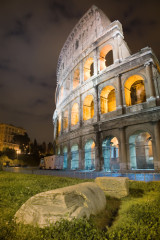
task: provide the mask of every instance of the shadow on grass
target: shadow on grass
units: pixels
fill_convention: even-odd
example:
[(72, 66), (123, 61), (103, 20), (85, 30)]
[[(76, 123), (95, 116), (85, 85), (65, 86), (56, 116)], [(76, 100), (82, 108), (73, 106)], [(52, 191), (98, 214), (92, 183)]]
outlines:
[(138, 198), (143, 197), (144, 193), (144, 190), (143, 189), (131, 188), (130, 188), (129, 192), (131, 197)]
[(98, 229), (103, 230), (107, 230), (107, 227), (110, 227), (115, 219), (117, 217), (119, 208), (120, 208), (121, 200), (119, 199), (107, 196), (106, 197), (106, 209), (102, 212), (99, 214), (95, 216), (91, 216), (91, 221), (96, 225)]

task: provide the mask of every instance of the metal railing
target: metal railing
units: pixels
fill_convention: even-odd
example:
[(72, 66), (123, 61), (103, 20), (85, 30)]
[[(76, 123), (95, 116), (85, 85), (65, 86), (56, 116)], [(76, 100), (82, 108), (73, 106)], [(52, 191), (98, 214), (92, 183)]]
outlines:
[(3, 170), (7, 172), (21, 173), (28, 174), (47, 175), (63, 177), (67, 177), (85, 179), (94, 179), (97, 177), (127, 177), (131, 180), (140, 181), (150, 182), (148, 181), (160, 181), (160, 173), (117, 173), (113, 172), (95, 171), (87, 171), (83, 170), (79, 171), (63, 170), (43, 170), (36, 168), (31, 168), (13, 167), (4, 167)]

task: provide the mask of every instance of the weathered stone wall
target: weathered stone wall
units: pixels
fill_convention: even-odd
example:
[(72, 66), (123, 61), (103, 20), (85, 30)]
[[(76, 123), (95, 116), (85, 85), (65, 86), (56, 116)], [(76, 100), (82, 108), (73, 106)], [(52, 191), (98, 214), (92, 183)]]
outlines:
[[(63, 154), (63, 147), (67, 146), (68, 150), (68, 167), (69, 169), (71, 158), (71, 154), (70, 150), (75, 141), (79, 148), (79, 165), (80, 169), (84, 169), (84, 163), (85, 159), (84, 150), (85, 143), (90, 139), (95, 141), (96, 170), (103, 170), (104, 160), (102, 150), (102, 143), (104, 139), (112, 136), (117, 138), (119, 143), (119, 156), (120, 172), (132, 171), (130, 166), (129, 143), (129, 138), (133, 131), (147, 131), (151, 136), (152, 140), (154, 164), (154, 171), (160, 171), (160, 113), (160, 83), (159, 64), (151, 48), (147, 47), (142, 49), (134, 55), (130, 55), (129, 50), (124, 40), (121, 24), (117, 21), (110, 23), (104, 17), (101, 10), (95, 19), (100, 21), (93, 23), (93, 17), (99, 9), (94, 6), (80, 21), (81, 27), (80, 36), (85, 31), (84, 37), (86, 37), (86, 40), (82, 39), (83, 45), (83, 51), (81, 45), (75, 50), (67, 50), (67, 46), (74, 47), (79, 33), (76, 31), (78, 24), (73, 30), (66, 42), (60, 56), (60, 61), (58, 65), (58, 81), (56, 98), (58, 98), (60, 88), (64, 85), (67, 90), (63, 98), (56, 103), (56, 110), (54, 114), (54, 139), (56, 140), (57, 146), (61, 146), (61, 154)], [(143, 77), (146, 96), (146, 101), (135, 105), (127, 106), (125, 96), (125, 84), (129, 77), (136, 75)], [(100, 100), (102, 89), (107, 86), (111, 86), (115, 89), (116, 101), (116, 110), (102, 114)], [(113, 49), (113, 64), (100, 71), (100, 50), (109, 44)], [(94, 116), (87, 120), (83, 121), (83, 101), (87, 95), (93, 95), (94, 103)], [(89, 57), (94, 58), (94, 75), (84, 81), (84, 64)], [(74, 103), (78, 103), (79, 107), (79, 122), (73, 126), (71, 124), (71, 109)], [(73, 71), (79, 66), (80, 74), (80, 83), (74, 90), (72, 89)], [(68, 128), (63, 131), (63, 112), (68, 108)], [(96, 39), (94, 37), (87, 42), (89, 31), (93, 35), (94, 30), (99, 24), (104, 26), (98, 29), (99, 32)], [(63, 60), (63, 53), (67, 60), (71, 56), (64, 53), (73, 54), (72, 64), (68, 63), (62, 70)], [(58, 116), (62, 116), (61, 131), (57, 137), (56, 133)], [(87, 20), (86, 26), (82, 29), (85, 22), (85, 16)], [(89, 13), (92, 12), (90, 22)], [(91, 29), (88, 25), (92, 25)]]

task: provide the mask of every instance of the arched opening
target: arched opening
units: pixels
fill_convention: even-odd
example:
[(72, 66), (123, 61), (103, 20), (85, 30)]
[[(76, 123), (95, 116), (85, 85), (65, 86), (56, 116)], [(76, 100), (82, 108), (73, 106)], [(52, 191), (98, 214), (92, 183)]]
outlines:
[(85, 169), (88, 170), (94, 170), (95, 168), (95, 142), (92, 140), (90, 140), (86, 142), (85, 147)]
[(58, 137), (61, 131), (61, 114), (58, 118)]
[(79, 85), (80, 81), (80, 73), (79, 69), (77, 69), (74, 71), (73, 80), (73, 89), (74, 89)]
[(137, 75), (132, 75), (134, 76), (129, 77), (125, 83), (124, 87), (125, 91), (125, 96), (126, 106), (129, 106), (145, 102), (146, 100), (146, 95), (145, 91), (144, 80), (141, 76)]
[(64, 110), (63, 121), (63, 128), (64, 130), (68, 128), (68, 110), (66, 110), (65, 112)]
[(102, 145), (102, 149), (104, 161), (104, 170), (107, 171), (118, 171), (120, 169), (119, 160), (119, 146), (118, 139), (115, 137), (108, 137), (103, 141)]
[(93, 58), (88, 58), (84, 65), (84, 81), (85, 81), (92, 76), (93, 76), (94, 72), (93, 62)]
[(111, 45), (107, 45), (103, 47), (100, 52), (100, 71), (113, 64), (113, 52), (112, 47)]
[(94, 114), (94, 100), (92, 95), (88, 95), (84, 100), (83, 105), (83, 120), (87, 120), (93, 118)]
[(71, 149), (71, 169), (74, 170), (78, 169), (79, 167), (79, 152), (78, 145), (76, 144), (72, 146)]
[(63, 148), (64, 161), (63, 162), (63, 169), (67, 169), (68, 155), (68, 150), (66, 146)]
[(78, 103), (74, 103), (74, 104), (71, 111), (71, 125), (73, 126), (77, 124), (79, 120), (79, 108)]
[(141, 169), (141, 170), (146, 169), (154, 169), (153, 155), (152, 150), (152, 140), (151, 136), (148, 132), (138, 131), (132, 135), (130, 136), (129, 141), (130, 159), (130, 166), (132, 170), (136, 170)]
[(116, 109), (116, 99), (115, 90), (113, 86), (107, 86), (103, 88), (100, 95), (101, 112), (101, 114), (107, 113), (108, 112), (115, 111)]

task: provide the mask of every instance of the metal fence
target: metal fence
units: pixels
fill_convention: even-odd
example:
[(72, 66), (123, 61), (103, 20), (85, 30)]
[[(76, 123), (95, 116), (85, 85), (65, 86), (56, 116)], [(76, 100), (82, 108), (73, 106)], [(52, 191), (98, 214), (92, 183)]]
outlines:
[(83, 170), (79, 171), (63, 170), (41, 170), (37, 168), (30, 168), (10, 167), (6, 167), (5, 166), (4, 171), (8, 172), (21, 173), (28, 174), (47, 175), (63, 177), (67, 177), (85, 179), (94, 179), (97, 177), (127, 177), (131, 180), (139, 181), (143, 181), (147, 182), (152, 181), (160, 181), (160, 173), (118, 173), (99, 171), (87, 171)]

